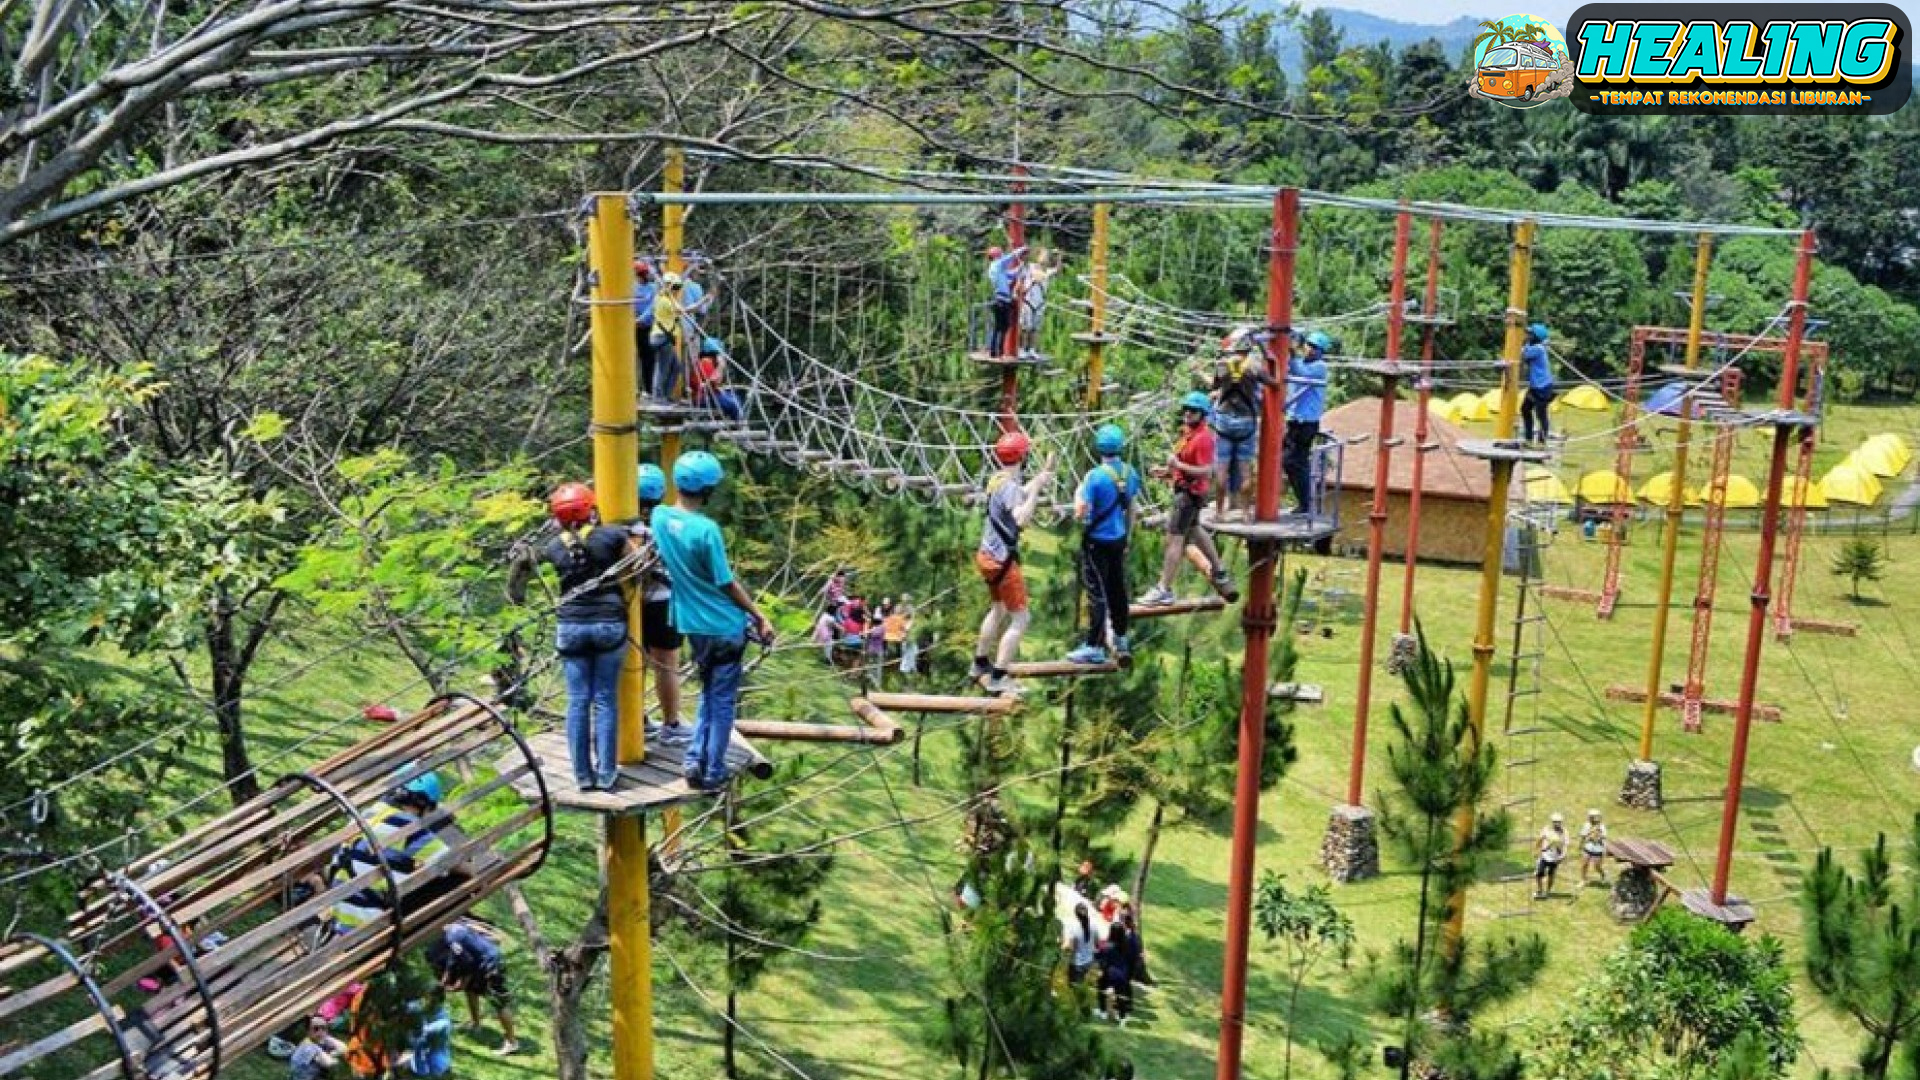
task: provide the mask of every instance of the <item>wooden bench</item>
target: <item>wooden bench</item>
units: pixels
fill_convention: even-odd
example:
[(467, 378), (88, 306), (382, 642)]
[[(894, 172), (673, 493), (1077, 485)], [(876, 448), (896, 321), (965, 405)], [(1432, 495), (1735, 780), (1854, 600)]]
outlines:
[(1665, 844), (1651, 840), (1621, 837), (1607, 840), (1607, 855), (1623, 865), (1610, 892), (1613, 915), (1622, 922), (1638, 922), (1647, 917), (1671, 896), (1679, 892), (1662, 873), (1674, 864), (1675, 856)]

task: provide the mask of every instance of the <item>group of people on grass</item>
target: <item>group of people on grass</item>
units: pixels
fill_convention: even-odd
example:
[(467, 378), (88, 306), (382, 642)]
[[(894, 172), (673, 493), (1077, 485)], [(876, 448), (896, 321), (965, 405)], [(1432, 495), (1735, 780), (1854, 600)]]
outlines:
[[(1228, 337), (1210, 391), (1190, 391), (1179, 400), (1180, 429), (1168, 457), (1149, 474), (1169, 483), (1172, 499), (1165, 518), (1161, 572), (1153, 587), (1132, 602), (1126, 571), (1130, 539), (1137, 525), (1143, 478), (1124, 460), (1129, 438), (1118, 424), (1101, 425), (1093, 436), (1098, 463), (1084, 475), (1075, 494), (1074, 515), (1082, 527), (1081, 564), (1090, 615), (1085, 640), (1066, 656), (1071, 663), (1103, 664), (1129, 657), (1130, 604), (1161, 608), (1176, 603), (1175, 584), (1183, 562), (1194, 561), (1207, 575), (1211, 587), (1230, 604), (1239, 598), (1235, 583), (1201, 518), (1211, 496), (1222, 518), (1248, 482), (1264, 392), (1281, 384), (1270, 371), (1262, 335), (1248, 329)], [(1016, 430), (1001, 435), (991, 451), (999, 468), (986, 483), (984, 528), (973, 560), (991, 598), (974, 651), (971, 676), (994, 694), (1019, 694), (1020, 687), (1011, 670), (1030, 619), (1028, 590), (1021, 569), (1021, 540), (1055, 475), (1051, 456), (1030, 477), (1025, 471), (1033, 446), (1028, 436)], [(1315, 331), (1299, 339), (1299, 355), (1289, 363), (1285, 383), (1289, 391), (1286, 467), (1299, 512), (1312, 510), (1311, 453), (1325, 406), (1329, 338)]]
[(1026, 257), (1029, 249), (1023, 245), (1009, 251), (997, 246), (988, 248), (986, 273), (990, 294), (991, 324), (985, 352), (991, 358), (1011, 357), (1029, 361), (1042, 359), (1036, 346), (1044, 315), (1051, 281), (1063, 265), (1044, 248), (1034, 250), (1031, 260)]
[(920, 670), (921, 643), (916, 635), (917, 615), (912, 597), (904, 593), (896, 600), (889, 596), (870, 606), (864, 596), (850, 590), (850, 571), (842, 568), (834, 573), (823, 590), (821, 609), (815, 619), (812, 639), (829, 665), (835, 664), (837, 654), (858, 658), (877, 678), (890, 663), (895, 664), (902, 676), (915, 676)]
[(663, 404), (684, 401), (719, 414), (732, 423), (741, 421), (745, 410), (740, 394), (728, 385), (728, 357), (722, 340), (702, 333), (700, 321), (712, 307), (714, 294), (701, 280), (707, 264), (696, 258), (682, 272), (658, 271), (651, 261), (642, 259), (633, 263), (636, 276), (635, 309), (640, 395), (654, 402)]
[[(1552, 893), (1559, 865), (1567, 856), (1570, 844), (1563, 813), (1553, 812), (1536, 843), (1536, 864), (1534, 874), (1534, 900), (1547, 899)], [(1590, 809), (1577, 837), (1581, 861), (1580, 881), (1584, 888), (1592, 876), (1603, 886), (1608, 883), (1603, 862), (1607, 852), (1607, 830), (1599, 809)]]
[[(656, 689), (661, 720), (645, 728), (648, 741), (683, 750), (683, 774), (691, 787), (716, 792), (730, 781), (725, 755), (732, 736), (748, 641), (772, 644), (774, 628), (731, 571), (720, 526), (706, 512), (725, 475), (721, 462), (706, 451), (682, 454), (672, 465), (677, 502), (666, 504), (667, 476), (657, 465), (641, 464), (638, 488), (640, 516), (631, 522), (601, 522), (592, 488), (578, 483), (563, 484), (550, 495), (549, 508), (558, 535), (538, 547), (521, 545), (513, 553), (508, 595), (523, 601), (527, 581), (540, 564), (552, 567), (561, 588), (556, 643), (567, 686), (566, 735), (574, 780), (581, 791), (612, 791), (619, 777), (617, 687), (632, 648), (622, 587), (628, 581), (642, 593), (642, 631), (651, 682)], [(679, 654), (688, 649), (703, 691), (695, 723), (689, 731), (679, 716)]]
[(1096, 893), (1093, 862), (1083, 860), (1071, 892), (1071, 916), (1063, 929), (1061, 948), (1067, 959), (1069, 981), (1078, 987), (1093, 976), (1096, 1000), (1094, 1016), (1101, 1020), (1110, 1020), (1124, 1027), (1132, 1015), (1135, 984), (1146, 980), (1145, 952), (1131, 900), (1119, 886), (1111, 883)]

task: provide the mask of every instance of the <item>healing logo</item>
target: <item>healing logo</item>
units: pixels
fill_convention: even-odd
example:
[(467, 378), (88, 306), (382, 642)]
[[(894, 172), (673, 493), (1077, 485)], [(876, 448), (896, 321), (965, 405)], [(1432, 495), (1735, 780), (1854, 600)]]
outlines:
[(1535, 15), (1519, 14), (1479, 24), (1484, 28), (1473, 43), (1473, 75), (1468, 91), (1472, 96), (1496, 101), (1514, 108), (1530, 108), (1548, 100), (1570, 96), (1574, 84), (1573, 66), (1566, 40), (1558, 28)]

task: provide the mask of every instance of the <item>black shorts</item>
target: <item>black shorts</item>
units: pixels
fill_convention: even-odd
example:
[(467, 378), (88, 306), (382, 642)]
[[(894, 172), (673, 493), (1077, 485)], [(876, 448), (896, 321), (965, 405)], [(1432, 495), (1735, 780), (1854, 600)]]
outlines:
[(1165, 531), (1167, 535), (1185, 536), (1191, 534), (1199, 525), (1201, 512), (1206, 503), (1206, 497), (1182, 490), (1175, 492), (1174, 499), (1167, 520)]
[(670, 601), (666, 599), (644, 601), (642, 613), (642, 626), (645, 648), (679, 650), (683, 643), (683, 636), (673, 627), (670, 616)]
[(511, 996), (503, 966), (495, 965), (468, 976), (464, 981), (462, 989), (479, 994), (498, 1008), (509, 1008), (511, 1004)]

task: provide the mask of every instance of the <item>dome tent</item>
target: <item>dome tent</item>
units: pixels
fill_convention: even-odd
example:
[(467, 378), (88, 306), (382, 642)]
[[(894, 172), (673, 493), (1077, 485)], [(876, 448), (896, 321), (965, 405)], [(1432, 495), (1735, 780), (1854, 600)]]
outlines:
[(1850, 460), (1829, 470), (1820, 480), (1820, 487), (1830, 502), (1864, 506), (1870, 506), (1877, 502), (1882, 490), (1878, 480)]
[[(1638, 494), (1641, 500), (1657, 506), (1667, 506), (1672, 498), (1674, 478), (1672, 471), (1664, 471), (1653, 476), (1642, 486)], [(1703, 504), (1705, 498), (1698, 489), (1688, 488), (1683, 493), (1683, 505), (1698, 506)]]
[(1581, 476), (1576, 488), (1580, 499), (1590, 504), (1607, 505), (1618, 505), (1631, 504), (1634, 500), (1629, 486), (1626, 480), (1610, 470), (1596, 470)]
[(1604, 412), (1609, 410), (1611, 404), (1605, 393), (1599, 387), (1589, 384), (1578, 386), (1555, 401), (1555, 408), (1562, 407), (1579, 411)]
[(1537, 503), (1568, 505), (1574, 502), (1573, 494), (1553, 471), (1541, 465), (1530, 464), (1525, 467), (1523, 492), (1527, 501)]

